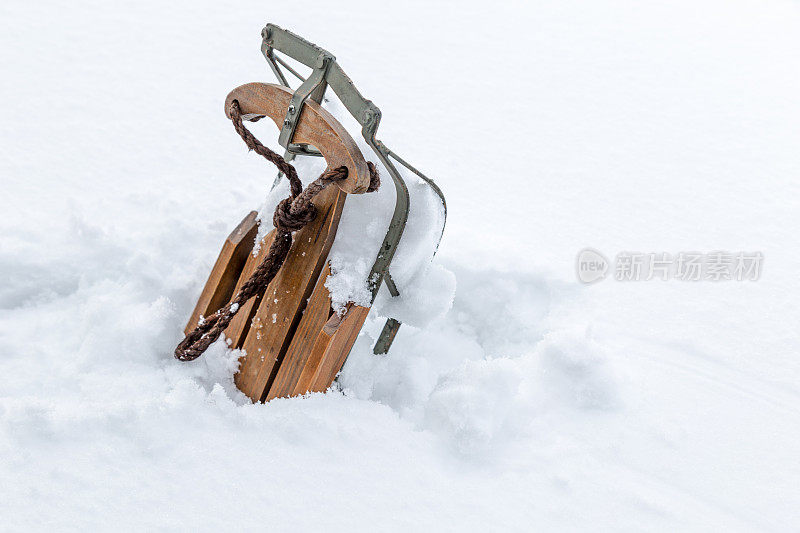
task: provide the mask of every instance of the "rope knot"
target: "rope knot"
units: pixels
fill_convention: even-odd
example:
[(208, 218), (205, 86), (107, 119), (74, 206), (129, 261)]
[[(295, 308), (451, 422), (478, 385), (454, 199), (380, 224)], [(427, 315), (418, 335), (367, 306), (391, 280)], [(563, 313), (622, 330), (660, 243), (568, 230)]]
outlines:
[(292, 198), (286, 198), (279, 203), (275, 210), (273, 217), (273, 224), (276, 229), (291, 233), (299, 230), (315, 218), (316, 214), (316, 208), (310, 201), (306, 202), (294, 202)]

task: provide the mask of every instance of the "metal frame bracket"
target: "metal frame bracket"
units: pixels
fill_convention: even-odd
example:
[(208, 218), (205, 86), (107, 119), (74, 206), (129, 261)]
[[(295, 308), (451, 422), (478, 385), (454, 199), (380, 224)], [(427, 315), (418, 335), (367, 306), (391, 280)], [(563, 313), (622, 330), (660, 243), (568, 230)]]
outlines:
[[(425, 181), (439, 197), (442, 203), (446, 222), (447, 208), (444, 196), (436, 183), (406, 162), (375, 137), (381, 120), (381, 111), (373, 102), (363, 97), (336, 61), (335, 56), (318, 46), (289, 31), (270, 23), (262, 31), (262, 53), (281, 84), (290, 88), (281, 66), (301, 81), (301, 85), (294, 91), (278, 141), (287, 151), (287, 161), (298, 155), (322, 155), (307, 145), (292, 143), (292, 138), (305, 101), (309, 98), (321, 103), (327, 86), (331, 88), (349, 112), (362, 127), (362, 135), (391, 176), (396, 192), (396, 202), (392, 218), (368, 278), (373, 302), (384, 281), (392, 297), (399, 296), (399, 291), (389, 273), (389, 267), (405, 228), (409, 210), (409, 194), (404, 179), (393, 162), (398, 163)], [(386, 354), (389, 349), (401, 323), (389, 317), (373, 349), (374, 354)], [(276, 55), (275, 50), (312, 69), (312, 74), (305, 78), (280, 57)], [(280, 173), (275, 184), (281, 179)]]
[[(321, 102), (327, 85), (326, 80), (327, 71), (331, 63), (335, 61), (334, 57), (322, 51), (318, 57), (312, 74), (300, 85), (291, 98), (278, 140), (279, 144), (291, 152), (298, 153), (293, 150), (292, 139), (306, 100), (314, 94), (314, 99)], [(299, 148), (300, 153), (305, 153), (305, 149)]]

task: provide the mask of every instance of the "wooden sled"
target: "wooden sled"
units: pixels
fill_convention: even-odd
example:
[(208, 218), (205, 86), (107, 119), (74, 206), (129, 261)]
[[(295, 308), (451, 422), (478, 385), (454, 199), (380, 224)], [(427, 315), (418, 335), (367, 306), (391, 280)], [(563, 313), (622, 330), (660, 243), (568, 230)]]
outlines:
[[(349, 305), (344, 316), (334, 314), (329, 293), (324, 284), (329, 272), (327, 257), (335, 237), (347, 194), (366, 192), (370, 178), (366, 161), (352, 138), (337, 120), (317, 103), (309, 100), (305, 104), (294, 133), (294, 142), (311, 144), (322, 153), (329, 167), (348, 166), (348, 179), (324, 190), (314, 200), (318, 215), (313, 221), (294, 235), (294, 243), (282, 268), (263, 294), (252, 299), (242, 306), (224, 333), (231, 347), (244, 349), (239, 372), (235, 377), (236, 386), (254, 401), (267, 401), (273, 398), (326, 390), (340, 370), (367, 316), (369, 308)], [(186, 334), (196, 327), (200, 316), (207, 316), (226, 304), (259, 265), (270, 246), (274, 230), (262, 240), (257, 255), (252, 253), (257, 226), (256, 213), (252, 211), (236, 228), (226, 240), (186, 328)], [(232, 100), (237, 100), (244, 117), (249, 120), (268, 116), (280, 127), (293, 92), (279, 84), (251, 83), (235, 88), (226, 99), (226, 111)]]
[[(324, 284), (330, 272), (327, 257), (333, 243), (347, 195), (365, 193), (370, 185), (370, 173), (366, 160), (352, 138), (340, 123), (320, 105), (327, 88), (332, 89), (345, 108), (360, 126), (365, 141), (388, 172), (396, 194), (395, 208), (385, 237), (377, 253), (368, 281), (373, 301), (384, 283), (392, 297), (400, 294), (389, 272), (390, 263), (403, 233), (408, 214), (409, 194), (397, 164), (422, 179), (440, 198), (446, 215), (446, 204), (442, 192), (432, 180), (407, 163), (375, 137), (381, 118), (380, 109), (360, 94), (331, 53), (274, 24), (267, 24), (262, 33), (262, 51), (280, 84), (251, 83), (238, 87), (228, 95), (224, 108), (228, 114), (233, 100), (237, 100), (243, 120), (272, 119), (280, 130), (278, 141), (286, 150), (287, 161), (298, 156), (323, 156), (330, 168), (347, 166), (347, 178), (319, 193), (313, 201), (317, 209), (317, 217), (294, 235), (294, 242), (282, 267), (265, 291), (243, 304), (224, 332), (231, 347), (244, 350), (235, 379), (237, 387), (255, 401), (327, 390), (342, 367), (369, 312), (369, 308), (349, 304), (341, 317), (332, 311), (330, 295)], [(274, 231), (263, 239), (256, 254), (252, 254), (256, 232), (256, 215), (254, 211), (246, 217), (226, 240), (206, 285), (186, 327), (186, 334), (194, 329), (201, 316), (208, 316), (227, 304), (262, 261), (272, 242)], [(375, 354), (387, 354), (401, 322), (389, 318), (372, 349)], [(308, 77), (301, 77), (277, 52), (312, 70)], [(281, 66), (302, 81), (298, 88), (292, 91)]]

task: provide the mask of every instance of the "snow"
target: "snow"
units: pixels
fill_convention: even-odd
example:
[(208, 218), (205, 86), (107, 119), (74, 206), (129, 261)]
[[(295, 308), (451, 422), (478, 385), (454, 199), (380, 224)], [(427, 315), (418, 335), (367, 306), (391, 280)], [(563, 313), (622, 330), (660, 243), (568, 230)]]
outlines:
[[(793, 530), (799, 522), (800, 372), (797, 299), (800, 111), (800, 7), (789, 1), (611, 2), (330, 3), (313, 1), (300, 10), (256, 3), (200, 3), (7, 2), (0, 6), (3, 117), (0, 121), (0, 274), (0, 514), (5, 530), (147, 529), (392, 530)], [(193, 363), (176, 362), (171, 355), (225, 235), (253, 208), (267, 214), (274, 171), (242, 144), (223, 115), (224, 96), (237, 84), (272, 79), (259, 51), (260, 29), (270, 20), (333, 51), (362, 92), (383, 110), (380, 138), (441, 185), (448, 200), (447, 230), (433, 265), (423, 261), (435, 244), (422, 229), (440, 216), (412, 179), (412, 224), (395, 266), (403, 300), (380, 296), (339, 380), (340, 390), (253, 406), (232, 385), (238, 354), (220, 341)], [(761, 251), (764, 273), (757, 282), (577, 282), (574, 257), (587, 246), (602, 252)], [(393, 196), (388, 191), (348, 199), (333, 257), (342, 299), (359, 296), (357, 272), (368, 272)], [(388, 357), (370, 355), (385, 313), (405, 321)], [(260, 139), (277, 139), (275, 126), (262, 121), (251, 127)]]

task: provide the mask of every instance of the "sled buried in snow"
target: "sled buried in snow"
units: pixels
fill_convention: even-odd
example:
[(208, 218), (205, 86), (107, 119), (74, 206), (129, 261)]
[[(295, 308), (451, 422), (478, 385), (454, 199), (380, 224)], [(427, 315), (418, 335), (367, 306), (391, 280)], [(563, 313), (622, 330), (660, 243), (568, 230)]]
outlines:
[[(293, 184), (298, 182), (293, 168), (285, 162), (298, 157), (324, 157), (328, 171), (299, 195), (294, 184), (292, 196), (276, 212), (276, 228), (261, 241), (257, 254), (253, 254), (257, 229), (256, 212), (251, 212), (227, 238), (186, 327), (186, 337), (176, 350), (176, 358), (193, 360), (223, 331), (230, 347), (243, 349), (239, 372), (234, 376), (237, 387), (255, 402), (328, 389), (343, 366), (370, 309), (349, 303), (342, 314), (335, 313), (325, 281), (330, 273), (328, 257), (348, 194), (361, 194), (375, 189), (378, 182), (376, 169), (366, 159), (347, 130), (320, 104), (329, 86), (360, 125), (364, 139), (391, 176), (397, 198), (392, 218), (367, 280), (373, 302), (383, 282), (393, 297), (400, 294), (388, 270), (408, 218), (409, 198), (407, 187), (395, 163), (407, 168), (431, 186), (441, 200), (446, 213), (445, 199), (436, 184), (396, 155), (375, 137), (381, 118), (381, 110), (360, 94), (330, 53), (270, 23), (262, 31), (262, 51), (280, 84), (248, 83), (233, 90), (226, 99), (225, 111), (248, 146), (280, 167), (277, 183), (285, 175)], [(286, 150), (284, 160), (259, 143), (241, 123), (267, 117), (280, 128), (279, 142)], [(373, 349), (375, 354), (386, 354), (401, 324), (389, 318)], [(305, 79), (278, 52), (313, 70)], [(301, 81), (297, 90), (290, 89), (283, 68)], [(310, 197), (314, 201), (309, 216), (305, 205)], [(294, 226), (294, 216), (303, 218), (303, 225)]]

